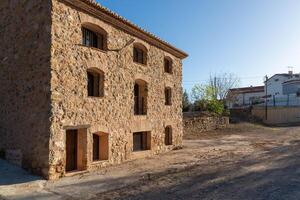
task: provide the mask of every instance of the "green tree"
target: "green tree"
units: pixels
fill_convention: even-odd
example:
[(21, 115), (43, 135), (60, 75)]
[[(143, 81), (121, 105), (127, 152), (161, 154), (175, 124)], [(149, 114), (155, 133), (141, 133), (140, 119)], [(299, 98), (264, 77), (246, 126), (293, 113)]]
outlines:
[(214, 88), (209, 85), (201, 84), (203, 85), (197, 84), (193, 86), (192, 91), (192, 97), (194, 101), (205, 100), (210, 100), (215, 99), (214, 92)]

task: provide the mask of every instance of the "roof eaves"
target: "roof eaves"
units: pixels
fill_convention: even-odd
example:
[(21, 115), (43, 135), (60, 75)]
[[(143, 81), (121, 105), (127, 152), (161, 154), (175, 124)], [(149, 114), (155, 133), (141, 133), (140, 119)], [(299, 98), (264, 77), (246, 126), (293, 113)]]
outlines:
[[(90, 0), (62, 0), (74, 6), (79, 6), (79, 4), (76, 4), (76, 1), (80, 1), (90, 6), (99, 11), (104, 13), (109, 16), (112, 17), (127, 26), (141, 33), (150, 39), (149, 41), (153, 40), (158, 42), (160, 45), (158, 44), (154, 45), (172, 54), (182, 59), (188, 57), (188, 54), (181, 50), (175, 47), (151, 33), (131, 22), (117, 14), (104, 7), (98, 3), (94, 1)], [(131, 32), (128, 30), (127, 30), (127, 31)]]

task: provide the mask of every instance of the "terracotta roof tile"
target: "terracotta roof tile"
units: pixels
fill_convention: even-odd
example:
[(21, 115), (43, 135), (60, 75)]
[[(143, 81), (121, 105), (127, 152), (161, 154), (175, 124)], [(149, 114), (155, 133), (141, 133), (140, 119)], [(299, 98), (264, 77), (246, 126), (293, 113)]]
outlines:
[(263, 92), (264, 90), (264, 86), (255, 86), (253, 87), (254, 86), (250, 87), (236, 88), (229, 89), (231, 90), (228, 90), (232, 93), (248, 93), (259, 92)]
[(135, 24), (124, 18), (116, 13), (111, 11), (95, 1), (96, 0), (80, 0), (83, 2), (97, 9), (98, 10), (103, 12), (126, 24), (136, 29), (150, 37), (169, 47), (176, 51), (182, 55), (182, 58), (186, 58), (188, 55), (188, 54), (181, 50), (173, 46), (167, 42), (163, 40), (151, 33)]

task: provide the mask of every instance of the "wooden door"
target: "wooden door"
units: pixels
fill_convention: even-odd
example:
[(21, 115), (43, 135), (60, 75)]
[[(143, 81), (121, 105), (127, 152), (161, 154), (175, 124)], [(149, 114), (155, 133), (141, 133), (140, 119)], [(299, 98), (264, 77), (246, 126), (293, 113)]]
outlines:
[(66, 171), (72, 171), (77, 170), (77, 143), (78, 131), (76, 130), (67, 130), (66, 133)]

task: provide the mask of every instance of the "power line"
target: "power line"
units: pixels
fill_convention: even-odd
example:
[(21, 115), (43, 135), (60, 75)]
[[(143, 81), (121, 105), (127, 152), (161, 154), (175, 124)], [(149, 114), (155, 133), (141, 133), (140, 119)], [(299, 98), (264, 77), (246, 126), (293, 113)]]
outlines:
[[(203, 79), (201, 80), (191, 80), (183, 81), (183, 83), (191, 84), (193, 83), (206, 82), (211, 80), (209, 79)], [(252, 80), (257, 79), (261, 79), (261, 81), (264, 76), (256, 76), (254, 77), (243, 77), (238, 79), (242, 80), (246, 80), (247, 78), (247, 80), (252, 79)], [(219, 79), (223, 79), (221, 78), (216, 78)]]

